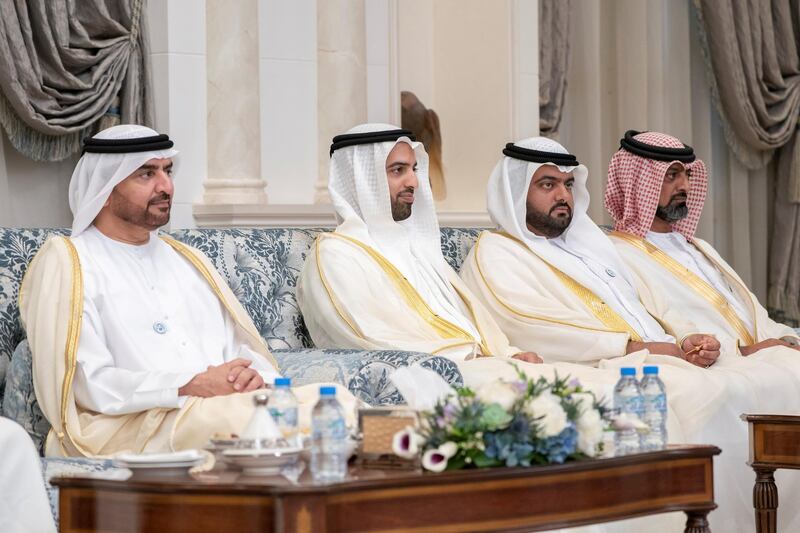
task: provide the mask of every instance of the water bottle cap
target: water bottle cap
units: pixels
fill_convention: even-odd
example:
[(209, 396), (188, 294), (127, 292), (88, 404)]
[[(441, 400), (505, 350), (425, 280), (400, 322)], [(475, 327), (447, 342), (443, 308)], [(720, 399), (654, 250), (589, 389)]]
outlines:
[(644, 368), (643, 366), (643, 371), (644, 375), (658, 375), (659, 371), (657, 366), (645, 366)]
[(289, 378), (283, 377), (282, 377), (275, 378), (274, 383), (275, 387), (280, 387), (284, 386), (289, 387), (291, 384), (291, 379)]
[(320, 389), (320, 395), (323, 396), (335, 396), (336, 392), (336, 388), (332, 386), (321, 386)]
[(636, 369), (632, 367), (624, 367), (620, 368), (620, 374), (623, 376), (635, 376), (636, 374)]

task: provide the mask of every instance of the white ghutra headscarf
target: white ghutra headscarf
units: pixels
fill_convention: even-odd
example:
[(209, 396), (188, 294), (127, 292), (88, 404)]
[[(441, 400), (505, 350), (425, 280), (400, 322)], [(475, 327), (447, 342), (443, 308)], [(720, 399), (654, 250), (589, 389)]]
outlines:
[[(83, 153), (72, 175), (69, 187), (69, 205), (73, 214), (72, 237), (77, 237), (91, 225), (115, 187), (137, 169), (152, 159), (175, 158), (179, 152), (171, 148), (165, 149), (127, 153)], [(95, 135), (92, 139), (117, 140), (153, 137), (160, 135), (155, 131), (147, 127), (136, 125), (119, 125), (104, 130)]]
[[(463, 303), (448, 280), (448, 266), (441, 251), (439, 226), (428, 176), (428, 157), (421, 142), (412, 141), (408, 136), (402, 136), (396, 140), (346, 146), (335, 150), (332, 155), (329, 176), (328, 189), (339, 223), (338, 232), (352, 237), (377, 250), (401, 272), (434, 311), (479, 339), (478, 333), (466, 314)], [(397, 143), (406, 142), (414, 151), (417, 165), (418, 186), (415, 190), (411, 216), (398, 223), (392, 217), (386, 165), (388, 155)], [(345, 134), (359, 134), (401, 129), (395, 126), (384, 124), (363, 124), (350, 129)]]

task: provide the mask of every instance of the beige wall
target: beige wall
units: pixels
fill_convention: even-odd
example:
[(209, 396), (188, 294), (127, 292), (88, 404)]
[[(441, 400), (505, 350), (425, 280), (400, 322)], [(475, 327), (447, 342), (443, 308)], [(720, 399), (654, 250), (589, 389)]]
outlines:
[(511, 60), (509, 36), (510, 1), (456, 0), (439, 0), (433, 4), (435, 25), (433, 54), (434, 60), (434, 97), (432, 105), (439, 114), (442, 126), (444, 168), (448, 186), (448, 197), (439, 205), (446, 210), (485, 211), (486, 180), (498, 159), (499, 151), (512, 135), (511, 110)]
[(534, 135), (538, 130), (538, 90), (536, 26), (536, 0), (498, 0), (490, 2), (479, 0), (403, 0), (399, 5), (399, 38), (398, 77), (401, 90), (410, 90), (439, 115), (442, 132), (445, 174), (448, 186), (448, 197), (438, 205), (442, 212), (485, 212), (485, 193), (487, 178), (500, 156), (501, 148), (517, 135)]
[(69, 225), (72, 219), (68, 204), (68, 184), (76, 158), (71, 158), (65, 161), (56, 163), (43, 163), (30, 160), (15, 150), (3, 131), (0, 138), (0, 227), (61, 227)]

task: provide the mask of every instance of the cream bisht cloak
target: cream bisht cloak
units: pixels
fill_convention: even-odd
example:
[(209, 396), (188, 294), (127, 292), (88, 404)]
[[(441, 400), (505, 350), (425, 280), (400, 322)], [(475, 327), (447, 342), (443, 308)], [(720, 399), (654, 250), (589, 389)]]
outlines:
[[(36, 396), (43, 413), (52, 426), (46, 442), (46, 455), (51, 456), (109, 456), (121, 452), (160, 452), (203, 447), (214, 433), (241, 433), (253, 411), (253, 393), (235, 394), (210, 398), (189, 397), (181, 409), (160, 408), (124, 415), (107, 415), (88, 411), (76, 403), (72, 389), (81, 324), (83, 297), (82, 273), (77, 250), (68, 238), (52, 237), (46, 241), (31, 263), (20, 288), (20, 312), (33, 355), (33, 377)], [(187, 260), (209, 284), (227, 311), (235, 320), (237, 331), (251, 349), (277, 368), (277, 364), (255, 328), (249, 316), (208, 259), (199, 251), (172, 239), (164, 238), (166, 242)], [(307, 427), (311, 408), (317, 397), (318, 385), (294, 388), (301, 406), (301, 426)], [(339, 387), (338, 396), (350, 413), (354, 404), (354, 397)]]

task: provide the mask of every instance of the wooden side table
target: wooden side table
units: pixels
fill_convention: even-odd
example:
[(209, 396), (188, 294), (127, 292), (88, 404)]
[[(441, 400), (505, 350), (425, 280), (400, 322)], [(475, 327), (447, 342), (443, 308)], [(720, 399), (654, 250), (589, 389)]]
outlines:
[(741, 418), (749, 423), (749, 464), (756, 473), (756, 480), (753, 492), (753, 500), (757, 533), (775, 533), (777, 528), (778, 489), (774, 479), (774, 471), (779, 468), (800, 469), (800, 416), (778, 415), (745, 415)]
[(236, 472), (222, 471), (183, 479), (114, 481), (85, 478), (63, 478), (52, 480), (60, 489), (60, 532), (65, 533), (100, 531), (111, 533), (149, 532), (194, 533), (225, 531), (252, 532), (367, 532), (429, 531), (438, 532), (475, 531), (536, 531), (610, 521), (678, 510), (687, 513), (686, 533), (709, 533), (707, 514), (716, 507), (713, 497), (713, 457), (721, 452), (714, 446), (685, 446), (621, 457), (581, 461), (560, 465), (525, 468), (499, 468), (427, 474), (411, 472), (351, 469), (348, 481), (321, 487), (304, 478), (294, 485), (281, 478), (246, 478)]

